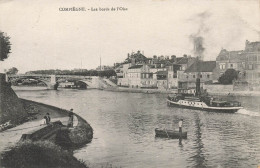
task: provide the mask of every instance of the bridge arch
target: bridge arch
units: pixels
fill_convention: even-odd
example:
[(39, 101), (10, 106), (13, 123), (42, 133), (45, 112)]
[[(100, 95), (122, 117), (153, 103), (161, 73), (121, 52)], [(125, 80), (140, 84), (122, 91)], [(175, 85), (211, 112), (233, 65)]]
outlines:
[(44, 77), (40, 78), (42, 77), (28, 76), (18, 76), (14, 77), (11, 77), (7, 80), (11, 82), (14, 81), (16, 81), (24, 79), (34, 79), (42, 82), (46, 85), (48, 89), (52, 89), (56, 90), (58, 86), (58, 85), (57, 81), (55, 84), (53, 84), (49, 81), (47, 79), (49, 78)]

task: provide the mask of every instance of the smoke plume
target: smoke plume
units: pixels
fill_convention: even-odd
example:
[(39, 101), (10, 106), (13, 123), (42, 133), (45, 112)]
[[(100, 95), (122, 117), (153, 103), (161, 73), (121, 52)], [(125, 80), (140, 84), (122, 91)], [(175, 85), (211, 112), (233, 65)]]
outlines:
[(192, 21), (196, 23), (194, 24), (199, 24), (199, 26), (197, 32), (192, 34), (189, 36), (191, 41), (192, 42), (194, 47), (193, 48), (193, 52), (194, 56), (199, 58), (199, 60), (203, 60), (204, 56), (205, 47), (204, 46), (204, 40), (206, 33), (210, 32), (209, 31), (209, 27), (205, 23), (211, 15), (208, 11), (204, 11), (204, 12), (198, 14), (194, 17), (190, 19)]

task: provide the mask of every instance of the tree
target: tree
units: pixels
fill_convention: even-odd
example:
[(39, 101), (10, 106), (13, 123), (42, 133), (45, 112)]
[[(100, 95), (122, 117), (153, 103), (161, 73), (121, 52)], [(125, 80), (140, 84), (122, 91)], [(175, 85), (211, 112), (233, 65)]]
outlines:
[(218, 83), (225, 84), (232, 84), (233, 80), (238, 78), (239, 71), (237, 71), (233, 69), (227, 69), (224, 74), (221, 75), (218, 80), (220, 82)]
[(7, 72), (6, 70), (6, 74), (17, 74), (18, 73), (18, 69), (15, 67), (10, 68)]
[(9, 53), (12, 53), (10, 52), (11, 50), (11, 45), (10, 40), (9, 42), (10, 37), (8, 37), (5, 33), (0, 31), (0, 61), (4, 61), (4, 59), (8, 58)]

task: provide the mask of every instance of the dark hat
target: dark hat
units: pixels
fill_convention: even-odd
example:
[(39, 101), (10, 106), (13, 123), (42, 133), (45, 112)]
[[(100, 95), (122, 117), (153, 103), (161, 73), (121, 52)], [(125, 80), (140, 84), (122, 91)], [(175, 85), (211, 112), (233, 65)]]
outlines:
[(71, 111), (73, 111), (72, 107), (70, 110)]

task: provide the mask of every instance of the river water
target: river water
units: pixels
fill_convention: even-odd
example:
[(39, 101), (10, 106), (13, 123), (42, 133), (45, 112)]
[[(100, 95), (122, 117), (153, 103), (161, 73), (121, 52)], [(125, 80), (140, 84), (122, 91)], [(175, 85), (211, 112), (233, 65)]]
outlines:
[[(230, 99), (235, 99), (241, 101), (244, 108), (236, 113), (232, 114), (206, 112), (195, 110), (180, 109), (172, 107), (168, 107), (166, 103), (166, 95), (162, 94), (152, 94), (113, 92), (97, 90), (62, 90), (56, 91), (52, 90), (24, 91), (20, 90), (16, 92), (19, 97), (44, 103), (67, 109), (73, 108), (75, 112), (88, 121), (94, 129), (94, 137), (91, 143), (74, 152), (75, 157), (83, 160), (91, 167), (133, 167), (139, 168), (150, 167), (175, 167), (179, 168), (188, 167), (197, 167), (201, 168), (206, 167), (218, 168), (227, 167), (242, 168), (249, 167), (256, 168), (260, 163), (260, 97), (230, 97)], [(184, 119), (183, 127), (188, 133), (188, 139), (180, 141), (177, 139), (155, 138), (155, 128), (161, 128), (178, 129), (178, 122), (180, 118)]]

